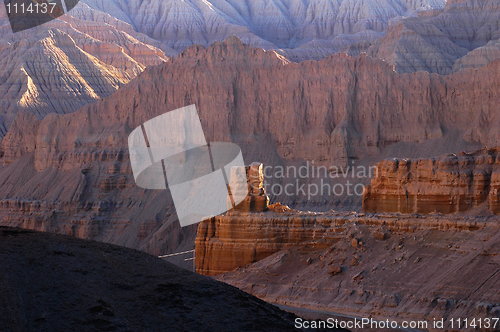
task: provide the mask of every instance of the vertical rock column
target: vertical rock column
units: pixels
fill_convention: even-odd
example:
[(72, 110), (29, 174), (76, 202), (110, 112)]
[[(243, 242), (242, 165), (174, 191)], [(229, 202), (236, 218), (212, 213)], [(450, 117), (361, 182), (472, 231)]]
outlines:
[[(232, 209), (229, 211), (248, 212), (262, 212), (268, 210), (269, 198), (266, 194), (263, 185), (264, 178), (263, 171), (263, 163), (253, 163), (250, 165), (245, 167), (245, 172), (247, 180), (248, 192), (247, 196), (238, 204)], [(230, 179), (229, 183), (238, 183), (237, 178), (243, 173), (240, 167), (233, 167), (231, 170)], [(233, 191), (240, 191), (242, 188), (229, 188)]]

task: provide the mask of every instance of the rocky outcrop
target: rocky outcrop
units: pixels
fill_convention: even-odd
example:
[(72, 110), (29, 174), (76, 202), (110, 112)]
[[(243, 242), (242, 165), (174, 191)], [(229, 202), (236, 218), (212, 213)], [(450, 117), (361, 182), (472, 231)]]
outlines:
[[(434, 319), (457, 317), (500, 318), (498, 282), (499, 251), (500, 245), (499, 217), (472, 217), (463, 215), (417, 215), (407, 216), (392, 214), (367, 215), (363, 217), (354, 215), (341, 218), (347, 221), (342, 227), (336, 228), (339, 241), (324, 247), (297, 244), (295, 247), (282, 250), (259, 261), (215, 277), (221, 280), (272, 303), (307, 309), (312, 319), (322, 317), (314, 316), (314, 312), (331, 315), (340, 314), (382, 320), (410, 321), (427, 320), (430, 328)], [(273, 231), (273, 221), (261, 226)], [(450, 226), (468, 224), (476, 224), (475, 228)]]
[[(262, 212), (268, 210), (269, 198), (266, 194), (265, 189), (263, 186), (264, 179), (263, 168), (263, 164), (255, 162), (243, 169), (240, 167), (232, 167), (229, 179), (229, 184), (228, 189), (231, 194), (232, 198), (229, 199), (228, 206), (234, 206), (230, 211), (249, 212)], [(243, 193), (247, 193), (243, 200), (239, 204), (234, 205), (235, 196), (239, 201), (238, 196), (243, 196)], [(246, 186), (243, 188), (238, 184), (245, 183), (246, 179)], [(241, 181), (240, 183), (240, 177), (246, 177)]]
[(447, 213), (463, 212), (485, 203), (494, 214), (500, 213), (500, 148), (489, 149), (485, 149), (472, 153), (461, 153), (457, 156), (453, 154), (431, 159), (400, 159), (387, 160), (377, 165), (378, 175), (372, 179), (371, 185), (366, 188), (363, 198), (363, 210), (371, 212), (432, 213), (430, 212)]
[[(196, 242), (196, 268), (198, 273), (208, 275), (215, 275), (222, 274), (261, 260), (281, 250), (299, 247), (311, 250), (328, 247), (347, 238), (346, 230), (350, 224), (361, 224), (373, 227), (382, 227), (386, 230), (396, 232), (414, 232), (425, 229), (462, 230), (476, 230), (483, 227), (487, 224), (479, 220), (470, 221), (463, 218), (446, 219), (438, 218), (397, 218), (393, 216), (375, 216), (353, 213), (339, 213), (335, 212), (321, 213), (304, 212), (291, 209), (278, 203), (269, 207), (271, 212), (261, 213), (238, 213), (234, 212), (202, 221), (198, 227)], [(378, 237), (385, 239), (387, 234), (382, 232)]]
[(280, 250), (303, 242), (312, 245), (319, 243), (332, 243), (335, 239), (335, 233), (325, 234), (324, 224), (327, 220), (312, 215), (304, 216), (293, 211), (276, 214), (272, 212), (266, 213), (229, 213), (224, 216), (217, 216), (199, 223), (196, 241), (196, 268), (198, 273), (208, 275), (215, 275), (234, 270), (234, 269), (262, 259)]

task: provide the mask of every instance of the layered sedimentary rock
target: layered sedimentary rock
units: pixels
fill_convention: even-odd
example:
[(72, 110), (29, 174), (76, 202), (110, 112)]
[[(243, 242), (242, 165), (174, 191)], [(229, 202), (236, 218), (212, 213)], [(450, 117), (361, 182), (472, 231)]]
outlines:
[[(50, 167), (40, 172), (34, 170), (34, 154), (30, 152), (3, 169), (0, 175), (0, 217), (2, 225), (68, 235), (81, 238), (117, 244), (144, 251), (153, 255), (160, 255), (193, 249), (196, 227), (180, 228), (170, 194), (167, 190), (144, 190), (136, 187), (128, 158), (122, 149), (106, 151), (81, 153), (73, 156), (83, 165), (72, 170), (65, 171)], [(185, 256), (177, 264), (189, 268), (193, 267), (191, 262), (184, 262)]]
[[(383, 216), (367, 216), (363, 214), (330, 212), (324, 213), (317, 213), (296, 211), (278, 203), (270, 207), (270, 212), (262, 213), (240, 213), (234, 212), (202, 221), (198, 227), (196, 242), (196, 268), (198, 273), (209, 275), (215, 275), (231, 271), (263, 259), (281, 250), (299, 247), (313, 249), (329, 247), (333, 244), (349, 237), (346, 231), (350, 224), (361, 224), (380, 227), (384, 226), (385, 230), (397, 232), (413, 232), (424, 229), (467, 230), (473, 231), (483, 227), (487, 224), (480, 220), (467, 220), (463, 218), (445, 219), (405, 218), (401, 219)], [(384, 233), (380, 237), (385, 238)]]
[[(264, 259), (216, 277), (221, 280), (270, 302), (295, 307), (312, 309), (310, 319), (325, 318), (341, 313), (351, 316), (370, 317), (380, 320), (415, 321), (427, 320), (431, 331), (433, 319), (462, 317), (489, 318), (500, 318), (499, 268), (500, 244), (499, 217), (473, 217), (461, 215), (438, 216), (381, 214), (363, 216), (354, 214), (340, 218), (346, 221), (336, 234), (340, 240), (326, 247), (315, 247), (300, 244), (277, 252)], [(261, 226), (272, 232), (275, 226), (272, 219)], [(315, 311), (323, 312), (323, 315), (313, 316)], [(248, 229), (252, 229), (257, 224), (252, 223)], [(227, 239), (223, 243), (232, 245)], [(215, 255), (223, 251), (214, 250)], [(211, 261), (218, 262), (215, 256)], [(468, 225), (476, 227), (459, 227)]]
[(377, 165), (378, 173), (372, 180), (371, 185), (367, 187), (363, 197), (363, 210), (371, 212), (432, 213), (430, 212), (448, 213), (463, 212), (484, 204), (488, 205), (491, 212), (496, 214), (500, 213), (500, 201), (499, 197), (500, 181), (500, 149), (485, 149), (472, 153), (453, 154), (431, 159), (396, 159), (383, 161)]
[(247, 2), (237, 0), (221, 1), (217, 0), (209, 1), (192, 0), (186, 1), (164, 1), (160, 0), (148, 1), (138, 0), (126, 2), (114, 0), (105, 2), (93, 0), (82, 0), (95, 9), (109, 14), (131, 24), (139, 31), (162, 42), (162, 46), (181, 51), (195, 44), (207, 46), (213, 42), (223, 40), (232, 35), (236, 35), (243, 41), (252, 46), (268, 49), (279, 49), (281, 53), (296, 61), (307, 59), (320, 59), (337, 52), (348, 43), (374, 40), (380, 37), (391, 21), (426, 10), (444, 6), (445, 0), (406, 0), (388, 1), (372, 0), (310, 1), (290, 0)]
[(195, 103), (200, 111), (200, 116), (208, 141), (232, 141), (241, 145), (246, 160), (251, 161), (261, 157), (264, 165), (275, 165), (294, 160), (312, 160), (325, 165), (347, 165), (350, 160), (379, 155), (384, 148), (397, 143), (420, 143), (433, 139), (435, 149), (451, 135), (455, 135), (452, 142), (446, 142), (448, 149), (462, 148), (479, 143), (491, 145), (500, 144), (498, 133), (500, 117), (496, 111), (500, 93), (500, 67), (496, 61), (482, 70), (472, 73), (459, 73), (445, 77), (423, 73), (399, 75), (388, 65), (380, 60), (363, 55), (353, 58), (343, 55), (336, 55), (318, 62), (289, 63), (273, 51), (267, 52), (245, 46), (235, 37), (226, 42), (214, 44), (207, 49), (197, 46), (190, 48), (171, 63), (147, 71), (139, 80), (135, 80), (110, 98), (84, 108), (73, 115), (50, 115), (43, 120), (36, 137), (35, 168), (40, 171), (50, 166), (69, 170), (82, 164), (73, 157), (89, 150), (102, 150), (103, 146), (124, 148), (129, 129), (164, 112), (184, 106), (188, 103)]
[[(318, 60), (337, 52), (345, 52), (350, 55), (357, 55), (362, 51), (390, 62), (398, 72), (426, 71), (444, 74), (468, 68), (478, 68), (499, 57), (495, 48), (476, 50), (499, 38), (498, 21), (500, 10), (496, 0), (424, 0), (374, 1), (370, 0), (316, 1), (307, 2), (292, 0), (269, 1), (243, 3), (239, 1), (145, 1), (139, 0), (131, 2), (84, 0), (87, 4), (97, 11), (107, 13), (121, 21), (129, 23), (137, 30), (162, 43), (162, 48), (169, 54), (177, 53), (194, 44), (208, 45), (217, 40), (223, 40), (232, 35), (236, 35), (249, 45), (269, 49), (274, 49), (292, 61), (311, 59)], [(177, 31), (180, 26), (183, 32)]]
[(324, 230), (323, 226), (327, 220), (319, 218), (313, 215), (304, 216), (295, 211), (290, 211), (277, 214), (272, 212), (264, 213), (247, 213), (229, 212), (223, 216), (217, 216), (199, 223), (196, 241), (196, 264), (197, 272), (206, 275), (215, 275), (233, 270), (264, 258), (282, 249), (293, 246), (302, 242), (314, 245), (319, 240), (325, 238), (329, 244), (336, 239), (334, 232), (323, 234)]
[(4, 136), (18, 111), (23, 110), (31, 112), (41, 119), (48, 113), (55, 112), (60, 114), (74, 112), (84, 105), (109, 96), (144, 70), (146, 66), (160, 63), (169, 60), (159, 48), (143, 43), (132, 36), (148, 41), (148, 37), (135, 32), (131, 26), (119, 22), (94, 11), (84, 4), (78, 6), (71, 12), (80, 14), (80, 19), (65, 15), (54, 21), (32, 29), (18, 33), (12, 33), (4, 6), (0, 6), (0, 63), (2, 79), (0, 81), (0, 136)]
[[(206, 49), (199, 46), (192, 47), (172, 61), (153, 68), (148, 68), (138, 77), (109, 97), (86, 106), (72, 114), (49, 114), (42, 121), (24, 112), (19, 112), (1, 147), (3, 167), (0, 171), (0, 200), (5, 201), (5, 208), (0, 210), (2, 224), (46, 230), (129, 246), (159, 255), (182, 249), (191, 250), (196, 230), (181, 231), (169, 191), (143, 190), (135, 185), (128, 153), (127, 138), (132, 129), (161, 114), (187, 105), (196, 104), (204, 131), (208, 142), (233, 142), (239, 145), (247, 163), (257, 160), (271, 167), (301, 166), (313, 160), (318, 165), (350, 165), (354, 162), (369, 165), (388, 154), (401, 157), (430, 157), (438, 151), (458, 152), (469, 147), (497, 142), (500, 117), (496, 111), (500, 94), (499, 67), (495, 62), (476, 72), (465, 74), (461, 72), (445, 77), (423, 73), (399, 75), (384, 61), (362, 55), (354, 58), (338, 54), (317, 62), (290, 63), (274, 52), (247, 47), (234, 37), (224, 42), (218, 42)], [(360, 208), (361, 198), (329, 195), (285, 195), (271, 195), (271, 200), (329, 210), (336, 206)], [(290, 178), (290, 183), (313, 181), (320, 180)], [(329, 177), (325, 179), (333, 183), (343, 180)], [(270, 178), (283, 186), (281, 179)]]
[[(386, 60), (399, 72), (412, 72), (420, 70), (442, 73), (483, 66), (498, 57), (496, 46), (485, 43), (500, 38), (496, 27), (499, 10), (494, 1), (478, 0), (463, 2), (448, 2), (442, 16), (433, 14), (444, 5), (444, 1), (327, 1), (304, 3), (300, 1), (267, 1), (257, 4), (251, 3), (208, 1), (156, 1), (106, 2), (89, 0), (80, 3), (67, 15), (41, 27), (13, 35), (3, 7), (1, 11), (2, 63), (3, 72), (0, 93), (3, 112), (0, 116), (0, 136), (5, 135), (18, 109), (27, 109), (42, 119), (48, 113), (69, 113), (86, 104), (108, 96), (143, 70), (145, 66), (167, 61), (166, 55), (175, 55), (194, 44), (209, 45), (214, 41), (236, 34), (247, 44), (277, 51), (291, 60), (320, 59), (340, 51), (355, 55), (365, 51)], [(416, 12), (425, 14), (404, 20), (400, 25), (394, 26), (402, 17), (413, 16)], [(466, 27), (461, 27), (461, 22), (468, 22)], [(455, 64), (456, 59), (466, 57)], [(388, 27), (387, 36), (383, 37)]]
[[(442, 15), (432, 14), (444, 5), (444, 1), (328, 1), (304, 3), (300, 1), (267, 1), (257, 4), (251, 3), (208, 1), (156, 1), (106, 2), (89, 0), (80, 3), (67, 15), (41, 27), (13, 35), (3, 7), (1, 11), (2, 59), (3, 77), (0, 93), (3, 112), (0, 116), (0, 136), (4, 136), (19, 109), (29, 110), (41, 119), (48, 113), (69, 113), (86, 104), (108, 96), (143, 70), (145, 66), (157, 64), (167, 60), (166, 55), (175, 55), (194, 44), (209, 45), (214, 41), (236, 34), (247, 44), (277, 51), (291, 60), (320, 59), (340, 51), (355, 55), (365, 51), (386, 60), (399, 72), (411, 72), (421, 70), (443, 73), (469, 68), (478, 68), (497, 58), (496, 46), (485, 43), (500, 37), (494, 27), (498, 20), (499, 9), (485, 0), (477, 0), (461, 3), (449, 1)], [(403, 21), (400, 25), (394, 26), (402, 17), (413, 16), (417, 13), (427, 13)], [(456, 60), (466, 55), (465, 59), (455, 64)], [(467, 28), (459, 24), (466, 19)], [(387, 36), (383, 37), (388, 27)]]
[(475, 69), (480, 68), (486, 65), (490, 62), (496, 59), (500, 59), (500, 40), (494, 40), (489, 42), (485, 45), (477, 48), (468, 53), (464, 56), (456, 61), (453, 66), (452, 71), (454, 72), (467, 69)]
[[(395, 70), (400, 73), (420, 71), (425, 71), (442, 74), (447, 74), (457, 70), (469, 68), (477, 68), (488, 63), (494, 59), (498, 59), (498, 55), (491, 46), (489, 51), (483, 50), (473, 51), (484, 46), (491, 41), (498, 41), (500, 34), (499, 24), (500, 20), (500, 3), (495, 0), (453, 0), (446, 3), (442, 13), (433, 11), (426, 15), (404, 19), (388, 29), (386, 35), (373, 43), (367, 50), (368, 54), (382, 58), (394, 66)], [(455, 62), (465, 56), (463, 65), (459, 63), (454, 68)]]

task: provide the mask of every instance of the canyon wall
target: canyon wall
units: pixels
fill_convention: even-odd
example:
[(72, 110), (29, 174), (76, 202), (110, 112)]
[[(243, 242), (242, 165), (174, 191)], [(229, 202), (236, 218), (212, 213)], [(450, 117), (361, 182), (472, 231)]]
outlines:
[[(216, 42), (208, 48), (193, 46), (173, 60), (155, 67), (146, 68), (143, 73), (109, 97), (86, 106), (71, 114), (49, 114), (42, 120), (25, 112), (19, 112), (1, 143), (0, 200), (4, 201), (0, 213), (2, 224), (40, 229), (124, 245), (160, 255), (191, 245), (196, 230), (181, 231), (169, 191), (144, 190), (135, 186), (129, 158), (127, 138), (132, 129), (161, 114), (191, 104), (196, 104), (207, 141), (234, 142), (240, 146), (246, 163), (258, 161), (273, 167), (290, 165), (299, 166), (311, 160), (317, 165), (373, 165), (388, 153), (392, 156), (430, 157), (438, 151), (457, 152), (474, 146), (499, 144), (500, 116), (497, 111), (500, 98), (500, 62), (493, 62), (483, 69), (457, 73), (444, 77), (429, 73), (397, 74), (386, 62), (363, 55), (354, 58), (346, 55), (334, 55), (317, 62), (291, 63), (275, 52), (249, 47), (233, 36), (224, 42)], [(328, 210), (334, 207), (360, 209), (361, 199), (328, 195), (305, 196), (269, 195), (271, 200)], [(334, 184), (339, 179), (326, 179)]]
[(457, 144), (479, 143), (492, 146), (500, 142), (497, 129), (500, 125), (500, 117), (496, 111), (500, 95), (500, 62), (495, 61), (481, 70), (458, 73), (444, 77), (425, 73), (399, 75), (383, 61), (363, 55), (354, 58), (344, 55), (334, 55), (318, 62), (290, 63), (272, 51), (268, 52), (243, 45), (236, 37), (225, 42), (214, 44), (207, 49), (197, 46), (192, 47), (170, 63), (153, 68), (109, 98), (85, 107), (73, 115), (50, 115), (42, 121), (36, 138), (35, 161), (37, 170), (42, 170), (49, 166), (65, 169), (73, 169), (71, 154), (90, 149), (101, 149), (105, 146), (127, 147), (126, 139), (130, 129), (159, 114), (193, 103), (197, 105), (208, 141), (233, 141), (241, 146), (245, 155), (268, 164), (290, 160), (312, 160), (327, 165), (347, 165), (348, 161), (378, 155), (384, 147), (402, 142), (419, 143), (435, 139), (438, 146), (440, 139), (458, 130)]
[(464, 153), (448, 155), (429, 159), (395, 159), (383, 161), (377, 165), (378, 175), (372, 179), (371, 185), (366, 187), (363, 198), (363, 210), (369, 212), (433, 213), (431, 212), (448, 213), (464, 212), (481, 205), (486, 205), (492, 213), (500, 213), (499, 191), (500, 187), (500, 148), (478, 150), (472, 153)]
[(387, 234), (377, 228), (383, 227), (386, 232), (415, 232), (419, 230), (445, 230), (460, 231), (467, 230), (472, 231), (483, 227), (489, 223), (478, 220), (469, 220), (462, 218), (443, 219), (423, 218), (397, 218), (385, 215), (366, 215), (362, 213), (342, 213), (334, 212), (318, 213), (297, 211), (279, 204), (270, 206), (270, 212), (256, 213), (240, 213), (234, 212), (208, 219), (199, 223), (196, 240), (196, 269), (199, 274), (214, 275), (222, 274), (261, 260), (281, 250), (295, 248), (307, 248), (307, 250), (317, 250), (328, 247), (348, 237), (347, 230), (353, 224), (367, 225), (376, 229), (375, 236), (383, 239)]

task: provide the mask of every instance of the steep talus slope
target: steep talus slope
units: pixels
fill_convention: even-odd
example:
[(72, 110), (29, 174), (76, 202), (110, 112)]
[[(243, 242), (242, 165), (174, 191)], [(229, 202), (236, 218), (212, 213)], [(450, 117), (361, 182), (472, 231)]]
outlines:
[(237, 289), (209, 278), (194, 274), (152, 256), (127, 248), (62, 236), (0, 227), (0, 263), (2, 267), (0, 274), (0, 290), (2, 294), (0, 301), (0, 324), (3, 331), (17, 332), (70, 331), (282, 331), (294, 331), (294, 316)]
[[(4, 6), (0, 6), (0, 28), (1, 34), (0, 55), (0, 106), (2, 110), (0, 116), (0, 136), (4, 136), (17, 112), (21, 110), (30, 111), (41, 119), (50, 112), (67, 113), (75, 111), (84, 105), (108, 96), (142, 72), (147, 65), (159, 64), (167, 60), (163, 52), (156, 47), (140, 42), (131, 35), (138, 35), (129, 24), (128, 27), (107, 15), (93, 11), (87, 6), (82, 4), (73, 10), (83, 17), (91, 18), (95, 21), (86, 21), (66, 15), (45, 25), (16, 34), (11, 33)], [(147, 37), (143, 36), (143, 40), (148, 41)]]
[[(401, 73), (417, 71), (421, 70), (441, 74), (448, 74), (459, 69), (472, 68), (478, 68), (499, 57), (485, 50), (475, 50), (486, 45), (491, 41), (497, 41), (500, 37), (500, 3), (495, 0), (453, 0), (446, 3), (442, 13), (437, 12), (433, 15), (425, 15), (401, 20), (394, 26), (389, 28), (386, 35), (373, 43), (367, 50), (368, 54), (382, 58), (394, 66), (395, 70)], [(463, 60), (468, 65), (459, 65)], [(454, 67), (456, 60), (460, 62)], [(458, 59), (465, 57), (462, 61)]]
[[(385, 150), (402, 157), (411, 152), (416, 157), (431, 156), (439, 149), (455, 153), (478, 145), (498, 143), (499, 66), (495, 61), (482, 70), (457, 73), (446, 77), (424, 73), (398, 75), (383, 61), (362, 55), (356, 58), (337, 54), (318, 62), (289, 63), (274, 52), (248, 47), (233, 37), (224, 42), (218, 42), (206, 49), (199, 46), (193, 46), (171, 62), (147, 69), (138, 77), (109, 97), (66, 115), (48, 114), (42, 122), (25, 112), (19, 113), (2, 143), (2, 161), (5, 165), (0, 174), (2, 224), (51, 231), (125, 245), (159, 255), (181, 248), (192, 249), (196, 228), (180, 231), (169, 190), (144, 190), (135, 186), (127, 149), (127, 134), (145, 121), (171, 110), (195, 103), (208, 141), (232, 141), (241, 146), (246, 163), (259, 161), (272, 167), (292, 165), (301, 166), (308, 160), (324, 166), (370, 165), (384, 157)], [(314, 206), (320, 209), (361, 207), (361, 197), (322, 195), (275, 195), (271, 193), (271, 200), (302, 206)], [(296, 179), (270, 178), (271, 183), (295, 183)], [(337, 183), (339, 179), (326, 178), (329, 183)], [(302, 181), (318, 181), (316, 177)]]

